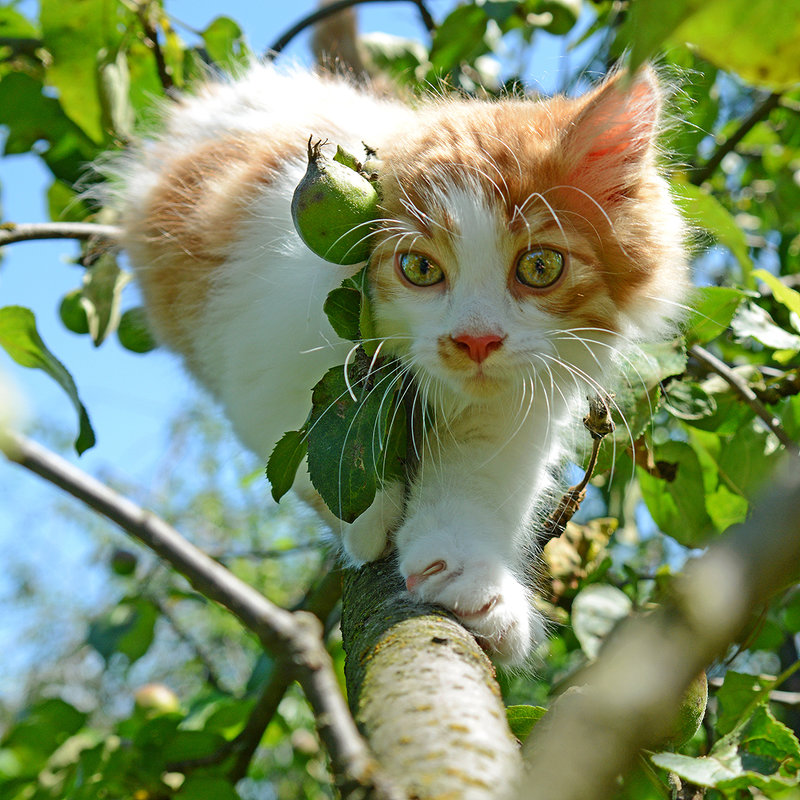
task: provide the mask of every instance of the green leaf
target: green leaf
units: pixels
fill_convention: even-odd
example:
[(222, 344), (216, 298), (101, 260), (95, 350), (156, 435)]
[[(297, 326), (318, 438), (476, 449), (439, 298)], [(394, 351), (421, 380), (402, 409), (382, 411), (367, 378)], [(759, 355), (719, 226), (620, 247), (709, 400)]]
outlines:
[(117, 38), (116, 21), (117, 3), (113, 0), (72, 0), (68, 3), (58, 0), (40, 0), (40, 19), (44, 46), (53, 57), (46, 69), (47, 83), (58, 90), (60, 103), (69, 117), (95, 142), (100, 143), (105, 139), (102, 123), (101, 104), (98, 90), (97, 53)]
[(741, 289), (722, 287), (702, 287), (694, 290), (690, 303), (692, 310), (687, 318), (685, 334), (688, 344), (698, 343), (703, 344), (715, 338), (727, 329), (737, 309), (747, 294)]
[(769, 286), (776, 300), (782, 304), (792, 312), (800, 316), (800, 292), (797, 291), (785, 285), (780, 279), (763, 269), (758, 269), (753, 272), (753, 277), (761, 280)]
[(219, 734), (211, 731), (185, 730), (179, 729), (171, 736), (162, 749), (160, 755), (168, 763), (178, 762), (206, 757), (218, 751), (225, 743), (225, 739)]
[(373, 387), (374, 376), (365, 381), (367, 365), (356, 363), (349, 368), (352, 374), (351, 389), (357, 393), (354, 401), (346, 382), (343, 367), (336, 367), (328, 371), (312, 392), (312, 413), (308, 430), (308, 467), (312, 482), (332, 512), (345, 522), (351, 522), (370, 506), (375, 496), (380, 477), (385, 471), (384, 450), (389, 434), (389, 425), (395, 417), (393, 413), (397, 388), (385, 390), (379, 386)]
[(155, 624), (158, 617), (158, 611), (154, 604), (145, 598), (134, 598), (122, 602), (109, 612), (99, 617), (90, 623), (87, 641), (108, 662), (115, 653), (121, 653), (127, 656), (130, 663), (134, 662), (145, 654), (153, 641)]
[(489, 17), (483, 7), (469, 3), (458, 6), (445, 18), (435, 31), (430, 54), (430, 60), (436, 72), (447, 73), (455, 69), (463, 62), (470, 62), (489, 51), (489, 47), (484, 38)]
[(609, 584), (590, 584), (578, 593), (573, 600), (571, 619), (574, 633), (587, 657), (592, 660), (597, 657), (604, 640), (619, 622), (631, 613), (633, 606), (631, 599), (619, 589)]
[(230, 782), (222, 778), (196, 775), (189, 775), (182, 785), (178, 796), (182, 800), (239, 800), (239, 796)]
[(740, 307), (732, 321), (731, 326), (733, 332), (740, 341), (750, 337), (772, 349), (796, 351), (800, 349), (800, 337), (778, 326), (766, 310), (752, 302), (748, 302)]
[(747, 712), (752, 712), (753, 701), (758, 701), (764, 689), (770, 685), (770, 681), (757, 676), (731, 671), (727, 671), (723, 683), (716, 693), (718, 708), (715, 729), (722, 736), (728, 734), (738, 725), (743, 722), (743, 715)]
[(101, 107), (102, 120), (104, 129), (111, 131), (118, 137), (124, 140), (130, 139), (134, 133), (135, 121), (135, 112), (130, 99), (130, 90), (131, 86), (130, 75), (126, 53), (120, 49), (114, 57), (106, 60), (98, 66), (99, 80), (99, 95)]
[(744, 521), (747, 516), (750, 502), (744, 497), (732, 491), (725, 484), (721, 484), (713, 491), (706, 494), (706, 508), (717, 532), (721, 533), (731, 526)]
[(800, 17), (796, 3), (783, 0), (707, 0), (703, 2), (691, 1), (694, 10), (675, 31), (672, 41), (693, 44), (705, 58), (722, 68), (739, 74), (745, 81), (777, 90), (789, 89), (800, 81)]
[(267, 463), (266, 474), (271, 486), (272, 497), (277, 503), (290, 490), (294, 482), (297, 471), (308, 450), (308, 441), (305, 429), (285, 433), (275, 446)]
[(89, 213), (89, 209), (78, 193), (61, 180), (55, 179), (47, 191), (48, 212), (50, 219), (67, 222), (77, 222), (84, 221)]
[(522, 704), (520, 705), (513, 705), (506, 707), (506, 714), (508, 723), (512, 733), (517, 739), (524, 742), (538, 721), (544, 716), (547, 711), (545, 707)]
[(669, 413), (678, 418), (690, 421), (698, 420), (710, 416), (716, 412), (717, 406), (714, 397), (706, 392), (703, 387), (691, 381), (671, 381), (666, 390), (666, 401), (665, 406)]
[(625, 382), (620, 383), (614, 398), (612, 414), (617, 426), (614, 434), (606, 438), (598, 459), (597, 472), (602, 472), (610, 468), (613, 461), (618, 460), (620, 453), (645, 432), (662, 401), (661, 384), (666, 379), (683, 373), (686, 369), (687, 355), (680, 340), (657, 344), (639, 346), (623, 363), (622, 374)]
[(630, 12), (619, 31), (616, 51), (621, 52), (628, 48), (630, 52), (629, 61), (631, 71), (636, 69), (653, 55), (663, 43), (703, 0), (638, 0), (631, 7)]
[(98, 259), (84, 274), (82, 291), (88, 318), (90, 333), (95, 346), (99, 346), (109, 333), (117, 329), (120, 317), (120, 298), (122, 290), (131, 280), (131, 275), (120, 269), (113, 253), (108, 252), (101, 255)]
[(50, 698), (39, 702), (23, 712), (19, 721), (10, 728), (2, 740), (2, 746), (9, 749), (22, 748), (33, 750), (43, 754), (49, 754), (82, 727), (88, 715), (78, 710), (60, 698)]
[(21, 14), (12, 7), (8, 6), (4, 6), (0, 8), (0, 37), (5, 38), (37, 38), (39, 33), (34, 23)]
[(323, 308), (334, 331), (344, 339), (356, 342), (359, 338), (359, 323), (361, 304), (361, 292), (356, 289), (348, 287), (338, 287), (330, 292), (325, 301)]
[(520, 4), (517, 0), (486, 0), (481, 6), (487, 16), (501, 26), (518, 11)]
[[(8, 127), (4, 147), (4, 154), (15, 154), (27, 152), (35, 147), (55, 176), (69, 185), (75, 185), (85, 174), (87, 164), (97, 156), (99, 149), (74, 122), (68, 118), (58, 100), (44, 95), (42, 83), (33, 77), (20, 72), (13, 72), (0, 78), (0, 125)], [(52, 146), (42, 151), (41, 144), (44, 140)]]
[(766, 432), (759, 422), (752, 421), (748, 424), (742, 425), (736, 433), (725, 440), (719, 454), (717, 462), (720, 472), (729, 488), (745, 497), (752, 497), (770, 475), (773, 468), (782, 455), (772, 434)]
[(243, 32), (237, 23), (228, 17), (221, 16), (214, 19), (202, 35), (203, 40), (208, 54), (214, 63), (227, 70), (239, 64), (245, 63), (250, 56), (250, 51), (246, 43)]
[(714, 237), (718, 242), (729, 249), (741, 266), (743, 283), (748, 286), (752, 281), (751, 275), (753, 268), (745, 233), (737, 224), (730, 212), (712, 195), (700, 188), (682, 181), (672, 181), (672, 190), (677, 204), (688, 220), (701, 227)]
[(639, 467), (637, 471), (643, 498), (655, 522), (662, 531), (689, 548), (704, 544), (711, 523), (705, 504), (703, 473), (698, 456), (690, 445), (680, 441), (670, 441), (654, 448), (654, 459), (663, 474), (668, 474), (671, 480), (657, 477)]
[(33, 312), (29, 309), (18, 306), (0, 307), (0, 344), (17, 363), (25, 367), (41, 369), (53, 378), (65, 391), (74, 405), (79, 417), (79, 433), (75, 443), (76, 451), (80, 454), (95, 445), (96, 439), (86, 411), (80, 400), (73, 378), (64, 366), (47, 348), (38, 333)]

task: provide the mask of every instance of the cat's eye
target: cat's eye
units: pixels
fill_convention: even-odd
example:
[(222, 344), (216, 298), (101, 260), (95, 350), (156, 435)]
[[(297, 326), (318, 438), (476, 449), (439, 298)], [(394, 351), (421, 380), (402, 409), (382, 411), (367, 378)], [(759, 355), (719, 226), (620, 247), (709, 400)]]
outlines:
[(556, 282), (564, 270), (564, 255), (554, 249), (537, 247), (525, 252), (519, 257), (516, 267), (516, 276), (519, 281), (527, 286), (534, 288), (547, 288)]
[(444, 279), (444, 273), (440, 266), (422, 254), (410, 252), (398, 255), (398, 266), (405, 278), (414, 285), (424, 287), (431, 286), (440, 282)]

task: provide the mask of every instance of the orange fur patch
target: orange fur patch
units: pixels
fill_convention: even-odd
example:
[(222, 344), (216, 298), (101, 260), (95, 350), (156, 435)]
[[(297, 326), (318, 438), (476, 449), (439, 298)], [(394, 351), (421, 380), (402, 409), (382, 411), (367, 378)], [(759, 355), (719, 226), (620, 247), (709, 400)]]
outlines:
[(193, 351), (194, 329), (202, 323), (202, 315), (218, 269), (227, 257), (241, 224), (247, 217), (246, 206), (271, 179), (293, 145), (299, 154), (304, 143), (239, 137), (232, 137), (201, 146), (189, 154), (172, 160), (142, 209), (137, 211), (141, 218), (127, 220), (126, 229), (131, 231), (125, 244), (137, 263), (150, 265), (139, 270), (138, 275), (153, 323), (161, 339), (186, 356), (190, 367), (197, 369), (196, 355)]

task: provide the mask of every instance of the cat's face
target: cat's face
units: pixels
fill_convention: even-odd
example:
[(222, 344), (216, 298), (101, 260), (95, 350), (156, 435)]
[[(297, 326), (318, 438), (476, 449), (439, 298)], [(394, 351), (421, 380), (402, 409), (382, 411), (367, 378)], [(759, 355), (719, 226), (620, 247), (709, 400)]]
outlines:
[(503, 208), (482, 195), (477, 186), (453, 187), (439, 198), (438, 209), (430, 206), (424, 232), (410, 220), (403, 220), (405, 229), (390, 236), (376, 249), (373, 283), (376, 315), (380, 334), (387, 338), (390, 351), (408, 358), (417, 371), (470, 398), (480, 399), (507, 392), (509, 385), (520, 385), (538, 371), (546, 374), (568, 330), (585, 328), (614, 329), (613, 306), (597, 274), (598, 264), (593, 244), (571, 225), (555, 220), (543, 206), (511, 221)]
[(385, 221), (372, 257), (370, 272), (376, 322), (388, 350), (410, 363), (419, 378), (428, 377), (468, 399), (480, 400), (507, 395), (510, 386), (535, 391), (536, 382), (550, 382), (555, 372), (579, 379), (589, 360), (606, 360), (614, 334), (628, 331), (637, 316), (655, 325), (675, 310), (656, 307), (657, 302), (684, 285), (681, 222), (653, 165), (652, 147), (657, 109), (655, 84), (641, 79), (625, 93), (610, 84), (584, 99), (452, 105), (427, 113), (414, 135), (387, 148), (383, 176)]

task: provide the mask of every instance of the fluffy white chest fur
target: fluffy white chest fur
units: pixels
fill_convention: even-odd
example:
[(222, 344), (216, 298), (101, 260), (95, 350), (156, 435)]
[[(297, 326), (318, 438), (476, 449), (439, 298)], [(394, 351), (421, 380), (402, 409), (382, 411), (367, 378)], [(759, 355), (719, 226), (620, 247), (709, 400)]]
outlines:
[(375, 559), (387, 548), (386, 531), (391, 529), (407, 591), (451, 609), (502, 661), (520, 663), (544, 631), (526, 579), (538, 508), (548, 494), (552, 469), (562, 461), (588, 394), (612, 388), (618, 365), (634, 344), (666, 335), (687, 281), (682, 225), (654, 161), (662, 92), (649, 71), (626, 83), (617, 75), (581, 99), (423, 100), (413, 106), (377, 97), (340, 79), (255, 66), (237, 81), (210, 85), (168, 110), (162, 135), (143, 143), (117, 166), (118, 205), (125, 231), (124, 243), (140, 280), (155, 331), (223, 405), (242, 441), (265, 459), (283, 432), (301, 427), (308, 413), (311, 388), (329, 368), (343, 363), (351, 344), (338, 339), (321, 308), (328, 293), (357, 268), (337, 267), (312, 255), (295, 233), (289, 213), (292, 194), (305, 169), (305, 145), (310, 134), (363, 154), (366, 141), (381, 157), (382, 217), (369, 265), (370, 292), (383, 353), (396, 357), (404, 369), (376, 382), (379, 392), (409, 372), (433, 419), (405, 510), (400, 486), (390, 484), (355, 524), (337, 523), (346, 555), (355, 564)]

